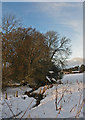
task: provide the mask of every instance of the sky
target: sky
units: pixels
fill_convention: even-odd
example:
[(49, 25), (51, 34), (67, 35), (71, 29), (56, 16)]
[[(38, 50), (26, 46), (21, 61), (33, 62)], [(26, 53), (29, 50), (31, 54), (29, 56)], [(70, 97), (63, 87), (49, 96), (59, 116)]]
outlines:
[(83, 3), (81, 2), (3, 2), (2, 5), (2, 16), (3, 16), (9, 13), (16, 15), (22, 22), (23, 26), (28, 27), (32, 26), (32, 27), (37, 29), (39, 31), (43, 33), (45, 33), (50, 30), (53, 30), (59, 33), (61, 37), (66, 36), (66, 37), (71, 39), (72, 51), (72, 56), (71, 54), (70, 59), (75, 58), (75, 57), (78, 58), (78, 57), (82, 58), (83, 56)]

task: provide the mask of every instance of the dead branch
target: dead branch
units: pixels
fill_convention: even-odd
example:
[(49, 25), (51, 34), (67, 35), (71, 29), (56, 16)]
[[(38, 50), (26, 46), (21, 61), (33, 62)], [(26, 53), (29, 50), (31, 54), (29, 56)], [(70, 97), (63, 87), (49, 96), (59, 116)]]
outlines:
[(8, 119), (11, 119), (20, 115), (23, 111), (20, 112), (14, 116), (13, 116)]
[(34, 100), (34, 98), (28, 106), (26, 110), (20, 119), (21, 120), (24, 116), (26, 113), (28, 109)]
[(74, 105), (70, 111), (71, 113), (72, 111), (77, 105), (76, 103), (75, 107)]
[(78, 109), (76, 114), (75, 118), (78, 118), (82, 109), (82, 108), (84, 104), (83, 100), (80, 106), (80, 109)]
[(10, 105), (4, 100), (10, 110), (14, 117), (15, 117), (15, 115), (10, 107)]
[(61, 107), (60, 105), (59, 112), (57, 114), (56, 118), (57, 118), (61, 111)]
[(65, 92), (66, 92), (66, 88), (62, 95), (59, 101), (58, 100), (58, 104), (59, 104), (63, 97)]

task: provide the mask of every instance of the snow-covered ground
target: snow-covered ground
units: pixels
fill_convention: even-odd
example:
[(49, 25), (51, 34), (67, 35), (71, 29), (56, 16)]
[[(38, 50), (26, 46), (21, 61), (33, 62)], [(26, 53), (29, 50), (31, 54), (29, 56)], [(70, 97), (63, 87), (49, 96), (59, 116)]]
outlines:
[(7, 93), (9, 98), (13, 97), (16, 93), (17, 90), (18, 92), (19, 97), (20, 96), (24, 94), (25, 91), (29, 91), (33, 89), (31, 88), (30, 88), (27, 86), (21, 86), (19, 87), (9, 87), (3, 91), (3, 99), (5, 96), (6, 91)]
[[(36, 101), (34, 98), (23, 95), (24, 91), (30, 90), (30, 88), (20, 88), (16, 89), (12, 88), (11, 90), (10, 88), (6, 91), (9, 93), (8, 98), (8, 100), (4, 99), (4, 97), (3, 95), (3, 99), (0, 100), (0, 107), (2, 104), (2, 117), (4, 118), (8, 118), (12, 117), (16, 115), (16, 118), (62, 118), (83, 117), (83, 104), (84, 106), (83, 99), (83, 74), (81, 73), (79, 74), (73, 74), (65, 75), (63, 79), (62, 80), (63, 84), (57, 85), (53, 85), (53, 87), (46, 90), (44, 94), (47, 96), (42, 100), (41, 100), (40, 104), (36, 107), (32, 108), (33, 105), (35, 105)], [(10, 94), (14, 94), (14, 93), (17, 89), (19, 92), (19, 97), (12, 97), (14, 96)], [(57, 97), (57, 107), (58, 109), (56, 111), (56, 103), (55, 105), (56, 99), (56, 95)], [(40, 88), (34, 92), (39, 92), (41, 88)], [(44, 88), (43, 86), (42, 89)], [(56, 89), (57, 87), (57, 91)], [(0, 115), (1, 117), (1, 113)]]

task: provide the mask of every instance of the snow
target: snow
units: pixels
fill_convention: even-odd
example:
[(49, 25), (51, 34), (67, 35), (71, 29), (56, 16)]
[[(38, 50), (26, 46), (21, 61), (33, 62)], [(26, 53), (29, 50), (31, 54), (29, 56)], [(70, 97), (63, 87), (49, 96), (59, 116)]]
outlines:
[(15, 88), (11, 87), (8, 87), (3, 93), (3, 99), (5, 97), (5, 93), (9, 94), (8, 95), (8, 97), (14, 97), (14, 96), (17, 90), (18, 92), (18, 96), (19, 96), (23, 95), (25, 91), (29, 91), (33, 89), (31, 88), (30, 88), (27, 86), (23, 86), (19, 87), (13, 87)]
[(52, 78), (52, 80), (56, 82), (56, 79)]
[(49, 82), (51, 82), (50, 78), (47, 76), (46, 77)]
[[(21, 112), (23, 113), (19, 114), (21, 115), (17, 117), (21, 117), (28, 107), (27, 113), (24, 115), (27, 116), (28, 115), (31, 107), (35, 104), (36, 100), (34, 98), (30, 98), (26, 97), (26, 99), (22, 99), (22, 97), (14, 97), (8, 100), (3, 100), (2, 103), (3, 104), (2, 115), (4, 118), (9, 118), (13, 116), (13, 114), (16, 115)], [(7, 104), (9, 104), (9, 105), (11, 109), (11, 110), (9, 108)], [(12, 109), (13, 113), (11, 112)]]
[(83, 82), (83, 77), (85, 73), (80, 73), (76, 74), (69, 74), (65, 75), (63, 79), (62, 78), (62, 82), (65, 84), (66, 84), (68, 80), (68, 83), (76, 83), (77, 79), (79, 82)]
[(53, 71), (49, 71), (50, 74), (51, 72), (51, 74), (55, 72)]
[[(14, 88), (10, 88), (12, 89), (11, 94), (9, 91), (11, 90), (9, 89), (6, 91), (10, 93), (9, 96), (8, 100), (4, 99), (4, 97), (3, 96), (3, 100), (0, 100), (0, 104), (1, 108), (3, 105), (2, 112), (3, 119), (4, 118), (9, 118), (13, 116), (13, 114), (14, 113), (15, 115), (19, 114), (16, 118), (35, 118), (73, 118), (77, 117), (82, 118), (83, 116), (83, 86), (85, 89), (85, 86), (83, 84), (83, 74), (81, 73), (78, 74), (73, 74), (65, 75), (61, 82), (64, 83), (59, 85), (55, 84), (54, 84), (52, 88), (47, 89), (47, 86), (46, 86), (41, 87), (37, 90), (35, 92), (39, 93), (40, 90), (43, 90), (44, 87), (46, 88), (44, 95), (46, 95), (47, 96), (43, 99), (41, 101), (39, 105), (33, 108), (32, 108), (34, 104), (35, 106), (36, 100), (34, 98), (30, 97), (30, 99), (27, 95), (23, 95), (23, 92), (28, 89), (29, 92), (30, 88), (21, 88), (20, 90), (20, 87), (16, 88), (15, 89), (18, 90), (19, 90), (19, 97), (13, 97), (13, 95), (10, 99), (10, 95), (15, 91), (14, 89)], [(56, 107), (55, 103), (56, 99), (56, 93), (57, 95), (57, 106), (58, 110), (56, 112)], [(8, 104), (13, 112), (13, 113), (9, 109)], [(57, 94), (56, 91), (56, 87), (57, 89)], [(1, 105), (2, 103), (2, 106)]]
[[(81, 96), (81, 98), (80, 103), (81, 103), (83, 98), (82, 91), (82, 85), (80, 82), (80, 85), (76, 85), (76, 86), (74, 85), (69, 87), (69, 85), (65, 85), (65, 86), (62, 85), (58, 86), (58, 101), (59, 101), (61, 97), (64, 90), (65, 89), (67, 89), (63, 98), (58, 105), (58, 109), (61, 105), (61, 111), (59, 115), (58, 112), (60, 111), (56, 111), (55, 101), (56, 89), (55, 91), (56, 87), (55, 85), (53, 88), (52, 88), (46, 91), (46, 93), (44, 93), (48, 96), (46, 98), (42, 100), (40, 105), (34, 109), (33, 110), (30, 114), (31, 117), (35, 118), (39, 117), (39, 118), (44, 116), (44, 118), (67, 118), (71, 117), (71, 118), (76, 116), (78, 107), (78, 104), (80, 96)], [(75, 111), (74, 108), (72, 112), (69, 111), (77, 104), (77, 107), (75, 107)], [(79, 92), (78, 94), (78, 90), (74, 88), (78, 88), (79, 87), (81, 88)], [(83, 117), (83, 115), (81, 112), (80, 117)], [(71, 89), (71, 93), (70, 91)]]

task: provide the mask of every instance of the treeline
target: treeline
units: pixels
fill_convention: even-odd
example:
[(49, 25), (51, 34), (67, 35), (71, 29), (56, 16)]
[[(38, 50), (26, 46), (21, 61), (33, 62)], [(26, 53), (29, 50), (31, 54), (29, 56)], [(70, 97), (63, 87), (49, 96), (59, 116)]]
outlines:
[(85, 65), (83, 63), (82, 65), (73, 67), (72, 68), (64, 69), (62, 70), (64, 71), (72, 73), (72, 71), (79, 71), (80, 73), (85, 72)]
[(6, 15), (8, 16), (3, 17), (2, 24), (2, 65), (3, 63), (2, 72), (2, 80), (3, 78), (2, 86), (5, 87), (9, 84), (7, 83), (14, 83), (12, 82), (22, 83), (22, 82), (30, 84), (32, 87), (36, 86), (40, 86), (45, 84), (49, 84), (49, 80), (45, 77), (49, 75), (50, 78), (49, 71), (54, 71), (53, 74), (53, 76), (56, 80), (60, 78), (61, 76), (61, 68), (66, 64), (66, 60), (70, 54), (71, 53), (70, 44), (70, 39), (68, 39), (65, 37), (60, 38), (57, 32), (53, 31), (50, 31), (46, 33), (45, 34), (41, 33), (35, 29), (30, 27), (28, 28), (22, 27), (19, 20), (14, 16), (10, 15)]

